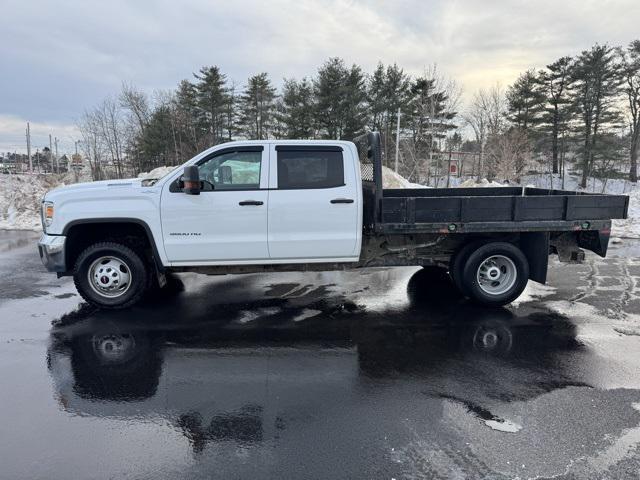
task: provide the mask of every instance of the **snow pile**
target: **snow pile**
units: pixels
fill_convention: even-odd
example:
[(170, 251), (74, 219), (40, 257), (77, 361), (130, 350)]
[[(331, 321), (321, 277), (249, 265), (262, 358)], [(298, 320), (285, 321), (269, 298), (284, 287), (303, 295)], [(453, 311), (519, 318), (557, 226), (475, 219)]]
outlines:
[(629, 197), (628, 219), (624, 220), (613, 220), (612, 235), (616, 237), (631, 238), (640, 238), (640, 189), (635, 189), (632, 191), (627, 193)]
[(511, 185), (506, 184), (502, 184), (498, 182), (494, 181), (490, 181), (485, 178), (478, 181), (470, 178), (459, 184), (458, 187), (464, 188), (477, 187), (506, 187)]
[(399, 174), (393, 170), (385, 166), (382, 166), (383, 188), (399, 189), (408, 188), (430, 188), (420, 184), (413, 183), (403, 177)]
[(177, 167), (173, 166), (161, 166), (163, 167), (158, 167), (148, 172), (139, 173), (138, 178), (143, 179), (159, 179), (163, 177), (173, 171)]
[(41, 230), (40, 213), (41, 201), (46, 192), (58, 185), (58, 178), (48, 175), (12, 175), (0, 175), (0, 229)]

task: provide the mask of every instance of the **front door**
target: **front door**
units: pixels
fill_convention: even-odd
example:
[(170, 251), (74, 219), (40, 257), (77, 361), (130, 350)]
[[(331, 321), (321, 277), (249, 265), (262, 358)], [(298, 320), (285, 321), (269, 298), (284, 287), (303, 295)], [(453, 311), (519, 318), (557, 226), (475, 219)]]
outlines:
[(169, 261), (176, 264), (231, 263), (256, 262), (269, 259), (267, 240), (268, 184), (268, 150), (260, 146), (224, 148), (206, 157), (198, 163), (200, 178), (203, 182), (203, 189), (200, 195), (189, 195), (182, 192), (176, 180), (163, 186), (161, 205), (161, 219), (165, 250)]

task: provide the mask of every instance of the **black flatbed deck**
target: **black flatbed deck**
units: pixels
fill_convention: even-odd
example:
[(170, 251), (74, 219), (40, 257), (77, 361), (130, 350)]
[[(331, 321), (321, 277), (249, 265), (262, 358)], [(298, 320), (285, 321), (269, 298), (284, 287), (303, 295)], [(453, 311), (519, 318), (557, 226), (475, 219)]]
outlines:
[(382, 194), (379, 221), (374, 225), (377, 232), (397, 232), (462, 233), (466, 232), (602, 230), (610, 225), (610, 219), (627, 218), (629, 197), (624, 195), (609, 195), (549, 189), (512, 187), (493, 187), (485, 188), (403, 189), (383, 189)]

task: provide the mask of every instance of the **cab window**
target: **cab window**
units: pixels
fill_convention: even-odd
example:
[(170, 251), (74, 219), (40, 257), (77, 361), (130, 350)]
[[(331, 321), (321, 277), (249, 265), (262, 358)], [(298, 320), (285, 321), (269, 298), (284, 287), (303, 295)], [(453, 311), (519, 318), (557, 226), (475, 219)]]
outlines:
[(207, 183), (213, 186), (213, 190), (235, 190), (260, 189), (260, 180), (262, 152), (258, 151), (239, 151), (237, 152), (230, 152), (215, 156), (198, 165), (200, 179), (204, 181), (206, 190)]
[(278, 189), (314, 189), (339, 187), (344, 185), (344, 169), (342, 151), (311, 150), (297, 151), (284, 150), (277, 153), (278, 184)]

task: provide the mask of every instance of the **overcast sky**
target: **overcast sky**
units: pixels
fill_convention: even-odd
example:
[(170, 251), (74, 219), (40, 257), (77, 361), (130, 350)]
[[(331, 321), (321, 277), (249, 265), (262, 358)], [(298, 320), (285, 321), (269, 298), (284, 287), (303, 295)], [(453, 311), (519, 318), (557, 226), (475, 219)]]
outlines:
[(526, 1), (434, 0), (337, 0), (331, 1), (295, 0), (182, 0), (178, 1), (0, 0), (1, 27), (0, 37), (0, 151), (24, 150), (25, 121), (31, 121), (34, 146), (43, 148), (51, 131), (69, 149), (76, 134), (73, 125), (84, 109), (119, 91), (122, 80), (132, 83), (146, 91), (171, 88), (204, 65), (217, 65), (241, 86), (249, 75), (266, 71), (278, 85), (283, 78), (313, 75), (319, 65), (330, 56), (340, 56), (371, 71), (377, 62), (397, 63), (409, 73), (418, 74), (427, 66), (436, 62), (439, 69), (461, 83), (466, 94), (499, 81), (505, 87), (524, 69), (544, 66), (562, 55), (574, 55), (596, 42), (623, 45), (640, 36), (640, 0), (605, 1), (573, 0)]

